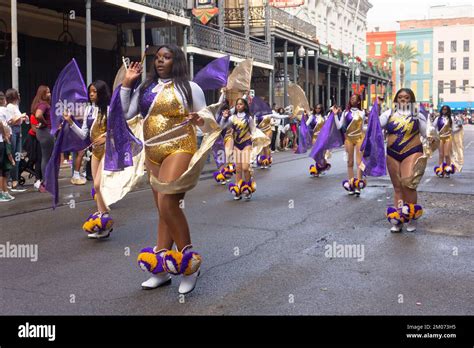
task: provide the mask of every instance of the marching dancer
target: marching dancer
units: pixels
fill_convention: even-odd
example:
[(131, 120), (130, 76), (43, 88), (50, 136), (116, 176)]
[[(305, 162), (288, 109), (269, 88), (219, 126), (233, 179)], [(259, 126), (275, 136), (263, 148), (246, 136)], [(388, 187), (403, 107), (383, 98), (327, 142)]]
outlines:
[(362, 171), (358, 167), (357, 171), (357, 178), (354, 174), (354, 156), (355, 154), (357, 167), (360, 165), (362, 157), (360, 149), (365, 136), (364, 129), (365, 114), (361, 107), (361, 98), (359, 94), (353, 94), (346, 109), (339, 118), (337, 115), (337, 108), (333, 106), (332, 111), (336, 114), (335, 119), (337, 129), (340, 129), (345, 135), (344, 145), (347, 156), (347, 167), (348, 179), (343, 181), (343, 187), (347, 190), (349, 195), (354, 195), (359, 196), (361, 189), (365, 188), (366, 182), (362, 177)]
[(101, 163), (105, 153), (105, 145), (106, 137), (108, 108), (111, 97), (109, 88), (104, 81), (98, 80), (91, 84), (88, 88), (89, 105), (86, 107), (81, 128), (73, 121), (70, 111), (64, 114), (64, 118), (69, 124), (73, 132), (83, 140), (90, 138), (92, 149), (91, 170), (92, 168), (93, 186), (92, 195), (97, 204), (97, 211), (89, 216), (83, 226), (84, 231), (88, 233), (88, 238), (95, 239), (109, 238), (114, 222), (110, 215), (110, 211), (105, 203), (100, 190), (102, 168)]
[(253, 193), (256, 189), (256, 183), (252, 180), (251, 173), (250, 164), (252, 148), (252, 136), (255, 132), (255, 123), (252, 116), (249, 113), (249, 106), (247, 100), (243, 98), (237, 99), (235, 108), (236, 113), (232, 115), (223, 115), (220, 124), (222, 130), (231, 127), (234, 147), (233, 152), (236, 165), (236, 176), (235, 183), (229, 184), (229, 190), (234, 196), (234, 200), (240, 200), (243, 195), (246, 199), (250, 199)]
[[(327, 119), (325, 118), (322, 104), (318, 104), (313, 110), (312, 114), (311, 114), (306, 122), (307, 127), (310, 129), (310, 133), (312, 136), (312, 144), (315, 144), (320, 133)], [(311, 165), (309, 169), (310, 176), (317, 177), (324, 172), (330, 169), (331, 167), (330, 163), (327, 162), (326, 158), (324, 158), (321, 163), (316, 163)], [(328, 157), (327, 153), (325, 157)]]
[[(289, 117), (286, 115), (281, 115), (270, 108), (270, 106), (263, 100), (257, 96), (254, 97), (250, 106), (250, 112), (253, 116), (256, 124), (257, 129), (261, 131), (265, 137), (269, 139), (268, 145), (264, 146), (261, 152), (257, 157), (257, 165), (262, 169), (266, 169), (272, 165), (273, 161), (271, 154), (271, 142), (273, 133), (272, 128), (272, 120), (276, 119), (280, 120)], [(259, 131), (256, 132), (260, 133)]]
[[(141, 268), (151, 273), (151, 277), (141, 285), (143, 289), (152, 289), (171, 283), (171, 275), (182, 275), (178, 293), (185, 294), (190, 292), (195, 288), (202, 260), (201, 255), (193, 250), (189, 228), (184, 212), (180, 205), (187, 191), (196, 185), (207, 154), (220, 132), (213, 115), (209, 117), (197, 112), (207, 107), (202, 89), (188, 78), (186, 58), (182, 50), (177, 45), (161, 45), (154, 56), (153, 68), (147, 79), (131, 94), (131, 90), (143, 71), (140, 63), (132, 63), (128, 69), (120, 91), (121, 104), (125, 118), (130, 119), (140, 113), (144, 117), (143, 132), (145, 143), (145, 161), (158, 214), (158, 229), (156, 246), (143, 249), (138, 256), (138, 263)], [(213, 131), (210, 137), (204, 139), (198, 151), (195, 126), (199, 126), (205, 134)], [(178, 250), (171, 250), (174, 243)]]
[[(213, 154), (216, 165), (218, 170), (213, 173), (213, 176), (216, 181), (222, 185), (224, 185), (229, 182), (231, 178), (235, 173), (235, 164), (232, 159), (233, 147), (232, 130), (233, 129), (230, 128), (222, 130), (221, 135), (213, 146)], [(221, 110), (216, 119), (218, 124), (224, 116), (227, 117), (230, 115), (231, 111), (227, 103), (222, 106)], [(222, 155), (224, 155), (224, 160), (221, 159)], [(222, 154), (221, 152), (225, 152)]]
[[(407, 88), (401, 88), (394, 97), (395, 109), (386, 110), (380, 117), (380, 126), (387, 130), (387, 154), (386, 163), (394, 190), (394, 206), (388, 208), (386, 216), (392, 224), (391, 232), (401, 232), (403, 224), (407, 222), (407, 231), (412, 232), (416, 230), (416, 220), (422, 216), (423, 212), (421, 205), (417, 204), (417, 187), (424, 173), (427, 161), (422, 144), (421, 136), (426, 137), (426, 129), (427, 121), (425, 115), (417, 112), (416, 100), (413, 91)], [(383, 147), (383, 139), (380, 147)]]
[[(434, 167), (435, 174), (440, 178), (444, 177), (449, 178), (453, 173), (454, 175), (456, 169), (460, 170), (460, 166), (456, 167), (452, 160), (453, 144), (455, 148), (457, 144), (453, 141), (454, 134), (459, 132), (462, 127), (462, 121), (454, 120), (449, 106), (445, 105), (441, 108), (441, 113), (434, 121), (434, 125), (439, 141), (439, 165)], [(461, 146), (462, 148), (462, 141)]]

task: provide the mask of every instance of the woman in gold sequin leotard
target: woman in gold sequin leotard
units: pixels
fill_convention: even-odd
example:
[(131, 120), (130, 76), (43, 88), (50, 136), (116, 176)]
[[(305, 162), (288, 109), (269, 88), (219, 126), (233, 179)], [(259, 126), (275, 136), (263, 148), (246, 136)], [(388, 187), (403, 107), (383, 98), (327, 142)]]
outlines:
[[(186, 59), (182, 50), (175, 45), (163, 45), (156, 52), (151, 73), (130, 98), (130, 90), (142, 73), (141, 63), (132, 63), (128, 69), (120, 92), (122, 107), (127, 119), (139, 114), (144, 118), (143, 131), (145, 143), (145, 162), (151, 182), (155, 179), (162, 183), (173, 183), (185, 173), (197, 148), (197, 142), (195, 126), (204, 126), (204, 120), (196, 113), (206, 107), (204, 95), (200, 87), (188, 79)], [(202, 257), (192, 249), (189, 227), (181, 205), (185, 192), (169, 193), (158, 192), (157, 188), (152, 185), (154, 199), (158, 212), (157, 246), (143, 249), (138, 257), (138, 264), (142, 269), (151, 273), (151, 278), (141, 284), (143, 289), (152, 289), (171, 283), (171, 275), (182, 275), (179, 293), (186, 294), (194, 289), (197, 280)], [(173, 244), (176, 244), (177, 250), (172, 250)]]
[[(365, 117), (365, 113), (361, 108), (361, 96), (358, 94), (353, 94), (350, 99), (348, 107), (340, 116), (340, 119), (337, 115), (337, 109), (333, 106), (333, 111), (335, 114), (335, 120), (337, 128), (342, 130), (345, 135), (345, 139), (344, 144), (347, 156), (347, 165), (348, 179), (343, 181), (343, 187), (349, 192), (347, 194), (359, 196), (362, 189), (366, 186), (366, 182), (362, 177), (362, 172), (359, 167), (362, 160), (362, 155), (360, 149), (365, 136), (364, 125)], [(354, 176), (354, 154), (356, 158), (357, 172), (357, 177)]]

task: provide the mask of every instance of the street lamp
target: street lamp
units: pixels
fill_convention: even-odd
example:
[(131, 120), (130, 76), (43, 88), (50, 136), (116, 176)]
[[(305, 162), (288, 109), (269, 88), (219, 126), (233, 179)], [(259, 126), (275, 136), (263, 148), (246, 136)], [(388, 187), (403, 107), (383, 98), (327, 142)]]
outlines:
[(300, 59), (300, 69), (302, 66), (302, 62), (304, 55), (305, 57), (306, 52), (305, 48), (301, 45), (299, 49), (298, 50), (298, 55)]
[(357, 87), (359, 91), (360, 85), (360, 75), (361, 73), (358, 65), (355, 70), (355, 75), (357, 83)]

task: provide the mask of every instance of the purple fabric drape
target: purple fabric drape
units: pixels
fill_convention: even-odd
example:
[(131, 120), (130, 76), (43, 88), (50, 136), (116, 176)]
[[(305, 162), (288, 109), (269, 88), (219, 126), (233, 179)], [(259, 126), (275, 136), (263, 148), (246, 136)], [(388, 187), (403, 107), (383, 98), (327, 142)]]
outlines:
[(311, 144), (312, 137), (311, 136), (309, 127), (306, 125), (307, 117), (310, 117), (306, 114), (303, 114), (300, 125), (299, 130), (298, 146), (296, 152), (298, 154), (306, 153)]
[(320, 132), (309, 156), (314, 159), (316, 163), (324, 165), (325, 159), (325, 155), (326, 151), (342, 146), (344, 142), (344, 136), (341, 131), (337, 129), (334, 118), (335, 116), (332, 111)]
[(51, 134), (55, 134), (62, 120), (63, 112), (68, 108), (72, 113), (77, 115), (80, 108), (86, 105), (88, 101), (87, 90), (80, 71), (74, 58), (66, 65), (60, 73), (54, 85), (51, 96)]
[(271, 115), (272, 114), (272, 110), (268, 103), (267, 104), (264, 100), (257, 96), (256, 96), (254, 97), (253, 97), (252, 101), (249, 107), (250, 111), (251, 114), (256, 118), (267, 115)]
[(219, 136), (215, 142), (212, 147), (212, 150), (213, 156), (218, 170), (224, 163), (225, 165), (225, 151), (224, 142), (224, 138), (221, 134), (221, 136)]
[(200, 86), (202, 90), (211, 90), (221, 88), (226, 86), (228, 77), (230, 56), (225, 56), (214, 60), (208, 64), (198, 72), (195, 76), (193, 81)]
[(365, 164), (364, 175), (371, 176), (382, 176), (386, 175), (386, 163), (384, 142), (384, 138), (379, 119), (379, 105), (376, 99), (369, 116), (368, 126), (364, 141), (361, 147), (362, 157), (362, 162)]
[[(57, 206), (59, 199), (59, 195), (58, 178), (59, 174), (61, 153), (68, 152), (74, 152), (82, 150), (90, 146), (90, 140), (88, 137), (83, 140), (73, 132), (68, 122), (63, 121), (61, 129), (55, 142), (51, 157), (46, 167), (44, 178), (45, 178), (44, 183), (46, 190), (53, 195), (53, 209)], [(73, 118), (74, 122), (80, 127), (80, 125)]]
[(104, 170), (111, 171), (120, 171), (133, 165), (133, 156), (137, 155), (143, 148), (142, 142), (133, 135), (125, 119), (121, 103), (120, 94), (121, 84), (114, 91), (110, 102), (109, 113), (107, 117), (107, 129), (105, 153), (104, 164)]

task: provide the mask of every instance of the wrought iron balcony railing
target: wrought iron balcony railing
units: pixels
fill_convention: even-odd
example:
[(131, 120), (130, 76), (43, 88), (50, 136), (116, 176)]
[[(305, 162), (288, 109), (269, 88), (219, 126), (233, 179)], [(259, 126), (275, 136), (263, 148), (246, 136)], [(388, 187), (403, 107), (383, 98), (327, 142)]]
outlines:
[(131, 0), (131, 2), (146, 6), (182, 17), (186, 17), (185, 12), (186, 4), (186, 0)]
[(188, 40), (189, 43), (200, 48), (213, 50), (231, 54), (241, 58), (247, 58), (252, 57), (258, 61), (269, 64), (271, 63), (271, 59), (270, 46), (263, 41), (252, 37), (248, 42), (242, 33), (226, 28), (222, 32), (216, 27), (209, 24), (205, 26), (194, 21), (192, 24)]
[[(313, 25), (281, 9), (275, 7), (269, 6), (269, 10), (268, 12), (271, 28), (276, 28), (283, 29), (289, 32), (311, 40), (316, 38), (316, 26)], [(227, 25), (231, 27), (244, 26), (244, 8), (227, 8), (225, 11), (225, 20)], [(265, 27), (265, 7), (261, 6), (249, 7), (249, 19), (251, 27)]]

